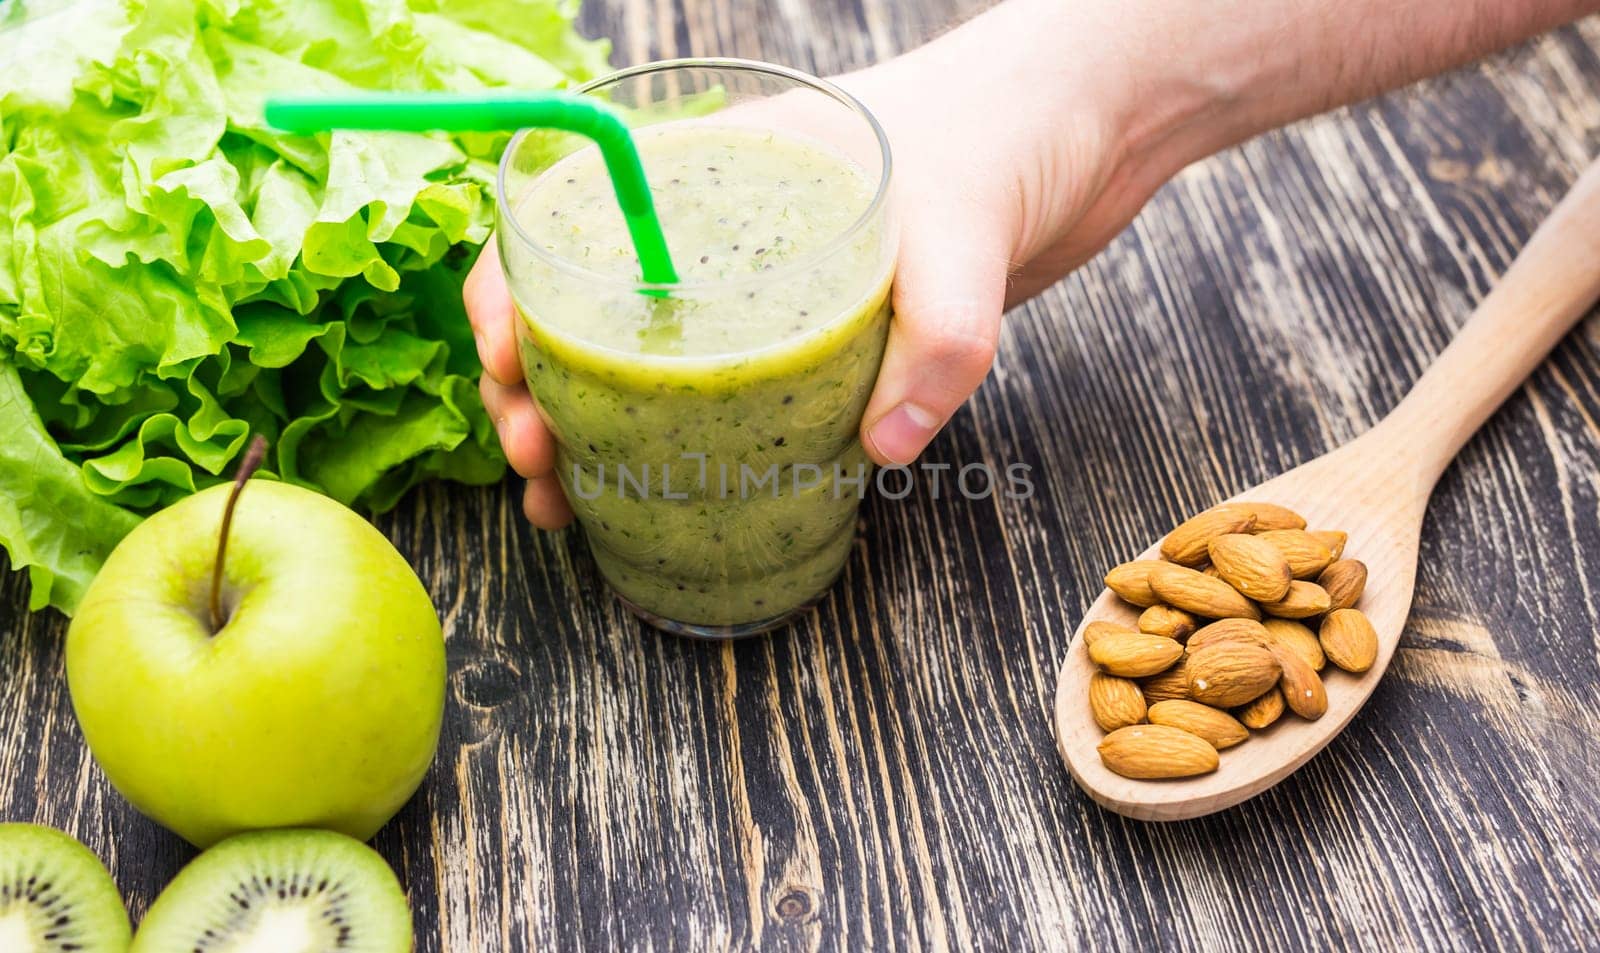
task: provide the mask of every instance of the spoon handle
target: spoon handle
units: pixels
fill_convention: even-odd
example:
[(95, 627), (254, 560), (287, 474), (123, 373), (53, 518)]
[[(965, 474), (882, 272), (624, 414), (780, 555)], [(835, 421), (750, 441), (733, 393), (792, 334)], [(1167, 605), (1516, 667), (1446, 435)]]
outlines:
[(1396, 457), (1412, 463), (1419, 477), (1418, 490), (1424, 498), (1457, 452), (1600, 297), (1600, 161), (1590, 165), (1531, 238), (1470, 319), (1402, 401), (1372, 433)]

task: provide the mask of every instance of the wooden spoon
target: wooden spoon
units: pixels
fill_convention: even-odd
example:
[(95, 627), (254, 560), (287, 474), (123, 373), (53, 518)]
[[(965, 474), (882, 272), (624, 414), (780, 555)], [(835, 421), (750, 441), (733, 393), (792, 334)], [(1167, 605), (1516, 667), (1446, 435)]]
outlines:
[[(1379, 652), (1373, 668), (1360, 676), (1324, 669), (1329, 705), (1319, 721), (1304, 721), (1290, 712), (1240, 746), (1221, 752), (1219, 769), (1207, 775), (1177, 780), (1131, 780), (1104, 767), (1096, 749), (1104, 734), (1091, 716), (1086, 687), (1095, 667), (1086, 654), (1081, 626), (1097, 619), (1132, 625), (1139, 611), (1105, 590), (1085, 615), (1060, 672), (1054, 707), (1058, 747), (1073, 777), (1090, 796), (1112, 811), (1139, 819), (1173, 820), (1197, 817), (1237, 804), (1269, 788), (1307, 761), (1343, 729), (1377, 685), (1395, 651), (1412, 602), (1422, 521), (1435, 481), (1463, 445), (1600, 296), (1600, 164), (1591, 165), (1538, 230), (1476, 312), (1402, 402), (1376, 426), (1348, 444), (1232, 498), (1280, 503), (1302, 513), (1312, 529), (1341, 529), (1350, 535), (1344, 554), (1367, 563), (1369, 580), (1358, 607), (1368, 615), (1379, 636)], [(1158, 558), (1155, 545), (1140, 558)]]

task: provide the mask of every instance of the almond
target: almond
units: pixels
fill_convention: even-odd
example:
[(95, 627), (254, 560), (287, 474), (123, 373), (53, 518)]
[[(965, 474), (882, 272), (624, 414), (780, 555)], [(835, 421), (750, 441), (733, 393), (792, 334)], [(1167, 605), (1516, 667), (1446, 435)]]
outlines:
[(1159, 604), (1146, 608), (1138, 619), (1138, 629), (1143, 632), (1178, 639), (1185, 638), (1195, 631), (1199, 621), (1191, 614), (1164, 604)]
[(1295, 579), (1312, 579), (1325, 568), (1334, 558), (1329, 547), (1311, 533), (1304, 530), (1274, 530), (1261, 533), (1257, 537), (1275, 546), (1288, 564)]
[(1105, 585), (1127, 602), (1143, 607), (1153, 605), (1161, 601), (1149, 587), (1147, 579), (1151, 567), (1162, 565), (1158, 560), (1135, 560), (1118, 565), (1110, 570), (1104, 578)]
[(1319, 672), (1325, 667), (1326, 659), (1317, 636), (1311, 629), (1298, 621), (1276, 618), (1268, 618), (1262, 623), (1268, 634), (1267, 646), (1280, 645), (1296, 652), (1315, 671)]
[(1088, 643), (1088, 656), (1110, 674), (1131, 678), (1152, 675), (1171, 667), (1184, 653), (1184, 647), (1172, 639), (1138, 632), (1117, 632), (1103, 635)]
[(1240, 640), (1265, 647), (1269, 644), (1269, 636), (1262, 623), (1250, 619), (1232, 618), (1217, 621), (1204, 626), (1192, 635), (1187, 644), (1188, 651), (1192, 652), (1209, 645), (1232, 640)]
[(1248, 740), (1249, 733), (1245, 726), (1228, 713), (1204, 704), (1186, 700), (1166, 700), (1149, 707), (1148, 716), (1151, 724), (1168, 726), (1181, 729), (1201, 738), (1220, 751)]
[(1146, 702), (1138, 686), (1129, 679), (1099, 673), (1091, 676), (1088, 695), (1094, 719), (1101, 729), (1108, 732), (1144, 721), (1146, 715)]
[(1109, 734), (1100, 742), (1098, 749), (1104, 765), (1110, 770), (1125, 777), (1140, 779), (1153, 779), (1187, 777), (1211, 772), (1217, 768), (1219, 761), (1216, 749), (1202, 738), (1180, 729), (1161, 725), (1136, 725), (1119, 729)]
[(1189, 696), (1193, 700), (1224, 708), (1241, 705), (1253, 700), (1275, 685), (1281, 676), (1281, 668), (1271, 652), (1257, 645), (1238, 641), (1227, 641), (1205, 647), (1189, 655), (1186, 668)]
[(1283, 599), (1277, 602), (1262, 604), (1261, 609), (1269, 615), (1287, 619), (1300, 619), (1309, 618), (1327, 612), (1330, 607), (1331, 601), (1327, 592), (1314, 583), (1297, 580), (1292, 583), (1288, 593)]
[(1347, 608), (1331, 611), (1323, 621), (1320, 630), (1320, 642), (1329, 661), (1340, 668), (1353, 673), (1367, 672), (1375, 662), (1378, 651), (1378, 640), (1376, 632), (1369, 619), (1359, 610)]
[(1278, 686), (1289, 708), (1302, 718), (1313, 721), (1319, 718), (1327, 711), (1328, 699), (1323, 682), (1312, 667), (1294, 650), (1282, 645), (1274, 645), (1271, 650), (1282, 671)]
[(1139, 686), (1147, 703), (1151, 704), (1170, 699), (1183, 699), (1188, 697), (1188, 686), (1186, 674), (1187, 660), (1182, 658), (1165, 672), (1139, 680)]
[(1210, 540), (1208, 550), (1212, 565), (1216, 568), (1219, 577), (1245, 596), (1260, 601), (1276, 601), (1283, 598), (1293, 577), (1288, 561), (1275, 545), (1261, 537), (1244, 534), (1226, 534)]
[(1110, 622), (1097, 620), (1086, 623), (1082, 628), (1081, 637), (1087, 645), (1091, 645), (1104, 636), (1115, 634), (1134, 635), (1139, 634), (1137, 630), (1131, 627)]
[(1307, 521), (1297, 513), (1285, 507), (1270, 503), (1249, 501), (1226, 503), (1213, 508), (1217, 510), (1227, 510), (1252, 515), (1255, 519), (1252, 531), (1259, 532), (1283, 529), (1304, 529), (1307, 525)]
[(1163, 557), (1173, 562), (1192, 567), (1202, 566), (1207, 558), (1207, 546), (1213, 538), (1226, 534), (1248, 532), (1254, 525), (1256, 517), (1246, 512), (1217, 508), (1200, 513), (1179, 525), (1161, 542), (1160, 552)]
[(1341, 558), (1348, 539), (1348, 534), (1342, 531), (1311, 531), (1311, 535), (1329, 549), (1332, 559), (1336, 560)]
[(1261, 730), (1271, 725), (1282, 715), (1286, 707), (1283, 692), (1275, 685), (1256, 699), (1235, 710), (1235, 714), (1241, 722), (1250, 729)]
[(1317, 578), (1317, 584), (1323, 587), (1329, 594), (1332, 609), (1352, 608), (1358, 602), (1363, 592), (1367, 579), (1367, 569), (1364, 563), (1355, 559), (1336, 559)]
[(1172, 564), (1162, 564), (1149, 572), (1149, 585), (1163, 601), (1175, 607), (1202, 617), (1214, 619), (1237, 617), (1260, 619), (1260, 613), (1255, 605), (1222, 580), (1212, 578), (1199, 571)]

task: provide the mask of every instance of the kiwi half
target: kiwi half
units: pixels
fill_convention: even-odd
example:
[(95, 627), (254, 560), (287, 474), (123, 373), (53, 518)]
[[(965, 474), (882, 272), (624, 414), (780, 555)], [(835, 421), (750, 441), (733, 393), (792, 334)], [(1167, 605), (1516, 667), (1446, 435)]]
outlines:
[(32, 953), (127, 951), (131, 932), (125, 907), (109, 873), (95, 854), (69, 835), (48, 827), (21, 823), (0, 824), (0, 951)]
[(271, 830), (236, 835), (211, 848), (185, 867), (153, 903), (135, 936), (132, 949), (136, 953), (322, 953), (353, 950), (362, 953), (405, 953), (412, 948), (411, 918), (402, 889), (389, 865), (371, 848), (344, 835), (324, 830)]

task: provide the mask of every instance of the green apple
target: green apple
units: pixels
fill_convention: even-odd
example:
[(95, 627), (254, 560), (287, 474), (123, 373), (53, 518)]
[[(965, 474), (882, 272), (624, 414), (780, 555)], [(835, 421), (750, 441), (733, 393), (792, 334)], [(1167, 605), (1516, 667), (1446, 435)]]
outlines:
[[(121, 541), (87, 591), (66, 637), (66, 666), (72, 702), (91, 751), (111, 782), (136, 808), (202, 848), (241, 830), (318, 826), (368, 840), (417, 789), (434, 755), (441, 723), (445, 685), (445, 656), (440, 623), (428, 595), (407, 562), (373, 526), (340, 504), (308, 490), (264, 479), (245, 482), (248, 472), (233, 486), (214, 486), (152, 516)], [(231, 493), (242, 487), (225, 532)]]

